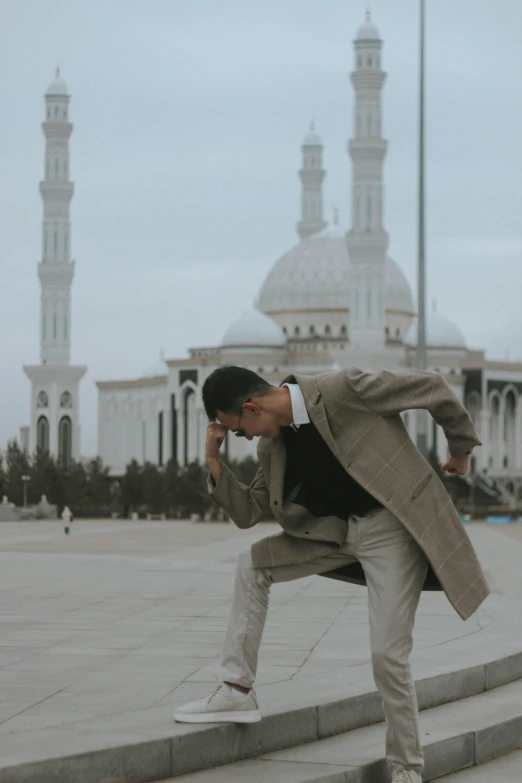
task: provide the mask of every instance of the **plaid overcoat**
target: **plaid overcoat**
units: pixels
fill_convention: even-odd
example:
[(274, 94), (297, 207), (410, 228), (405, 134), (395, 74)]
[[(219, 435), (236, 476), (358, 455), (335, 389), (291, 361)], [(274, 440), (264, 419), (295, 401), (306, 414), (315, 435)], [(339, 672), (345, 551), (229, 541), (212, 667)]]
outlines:
[[(474, 550), (458, 514), (443, 484), (409, 437), (399, 413), (411, 409), (426, 409), (444, 430), (452, 457), (465, 455), (474, 446), (481, 445), (468, 414), (441, 374), (416, 370), (397, 373), (386, 371), (371, 373), (354, 368), (315, 376), (291, 375), (284, 382), (297, 382), (303, 394), (310, 419), (347, 472), (399, 519), (424, 551), (430, 564), (425, 589), (442, 589), (459, 615), (466, 620), (488, 596), (488, 586)], [(276, 520), (284, 532), (261, 539), (251, 547), (254, 567), (267, 567), (303, 563), (337, 550), (346, 538), (348, 522), (337, 517), (314, 517), (301, 505), (282, 501), (286, 454), (282, 438), (258, 439), (259, 470), (249, 488), (239, 482), (225, 465), (217, 483), (209, 479), (209, 492), (239, 528), (249, 528), (263, 520)], [(323, 576), (365, 584), (363, 568), (357, 563), (326, 572)]]

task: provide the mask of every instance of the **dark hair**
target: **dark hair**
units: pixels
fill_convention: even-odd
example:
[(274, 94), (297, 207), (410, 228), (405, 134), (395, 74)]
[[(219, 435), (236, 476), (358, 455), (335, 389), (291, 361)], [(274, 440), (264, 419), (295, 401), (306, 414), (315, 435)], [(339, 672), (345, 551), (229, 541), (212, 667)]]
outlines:
[(224, 413), (238, 412), (243, 402), (252, 397), (260, 397), (269, 394), (272, 388), (270, 384), (256, 373), (246, 368), (235, 366), (224, 366), (213, 371), (204, 382), (202, 390), (203, 403), (208, 417), (210, 421), (215, 421), (218, 409)]

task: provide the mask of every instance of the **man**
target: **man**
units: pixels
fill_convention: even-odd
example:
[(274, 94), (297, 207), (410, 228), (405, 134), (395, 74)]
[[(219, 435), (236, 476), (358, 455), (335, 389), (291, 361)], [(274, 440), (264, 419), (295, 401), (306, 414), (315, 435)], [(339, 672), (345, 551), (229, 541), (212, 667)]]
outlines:
[[(489, 591), (476, 556), (459, 517), (441, 481), (412, 442), (399, 415), (407, 409), (427, 409), (446, 434), (450, 455), (442, 469), (464, 476), (472, 448), (480, 443), (468, 414), (440, 374), (421, 371), (368, 373), (356, 368), (316, 376), (292, 375), (279, 387), (273, 387), (255, 373), (241, 367), (221, 367), (205, 380), (202, 397), (209, 420), (205, 457), (210, 472), (209, 491), (239, 528), (250, 528), (262, 520), (277, 519), (284, 532), (260, 540), (238, 557), (231, 613), (222, 654), (223, 681), (208, 698), (178, 708), (174, 719), (184, 722), (252, 722), (261, 719), (253, 686), (271, 584), (318, 574), (367, 585), (373, 671), (387, 721), (386, 752), (394, 783), (421, 783), (424, 757), (419, 739), (417, 697), (409, 666), (414, 618), (422, 588), (442, 588), (463, 620), (477, 610)], [(220, 460), (219, 450), (229, 430), (239, 437), (258, 438), (259, 469), (250, 487), (241, 484)]]

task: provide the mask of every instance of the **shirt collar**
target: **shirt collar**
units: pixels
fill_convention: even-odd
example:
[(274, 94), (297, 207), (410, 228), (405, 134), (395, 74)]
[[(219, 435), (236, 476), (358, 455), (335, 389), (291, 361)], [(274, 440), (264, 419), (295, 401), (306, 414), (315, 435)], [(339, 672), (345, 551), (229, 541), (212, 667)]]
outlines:
[(291, 426), (295, 429), (298, 429), (301, 425), (310, 423), (310, 419), (306, 407), (303, 395), (298, 384), (290, 384), (286, 383), (281, 386), (289, 388), (292, 411), (293, 423)]

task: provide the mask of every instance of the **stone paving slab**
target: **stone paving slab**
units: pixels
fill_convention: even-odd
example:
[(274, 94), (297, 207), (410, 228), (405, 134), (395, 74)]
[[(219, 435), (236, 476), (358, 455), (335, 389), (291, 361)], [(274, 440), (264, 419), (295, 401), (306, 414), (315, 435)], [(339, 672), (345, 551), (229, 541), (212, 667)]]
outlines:
[[(3, 763), (17, 763), (62, 749), (85, 748), (178, 735), (194, 728), (172, 724), (173, 706), (206, 694), (214, 683), (228, 614), (236, 554), (279, 527), (267, 523), (245, 532), (220, 523), (76, 521), (70, 536), (64, 536), (60, 522), (4, 523), (0, 527), (0, 756)], [(275, 711), (298, 706), (304, 693), (303, 703), (332, 699), (332, 691), (350, 694), (374, 691), (370, 663), (365, 589), (315, 577), (274, 585), (260, 657), (258, 688), (262, 709)], [(522, 542), (482, 525), (469, 525), (469, 531), (497, 591), (473, 618), (463, 624), (442, 595), (428, 594), (422, 598), (415, 634), (414, 671), (416, 677), (482, 663), (488, 650), (500, 657), (522, 651), (522, 634), (512, 620), (520, 615), (522, 591)]]

